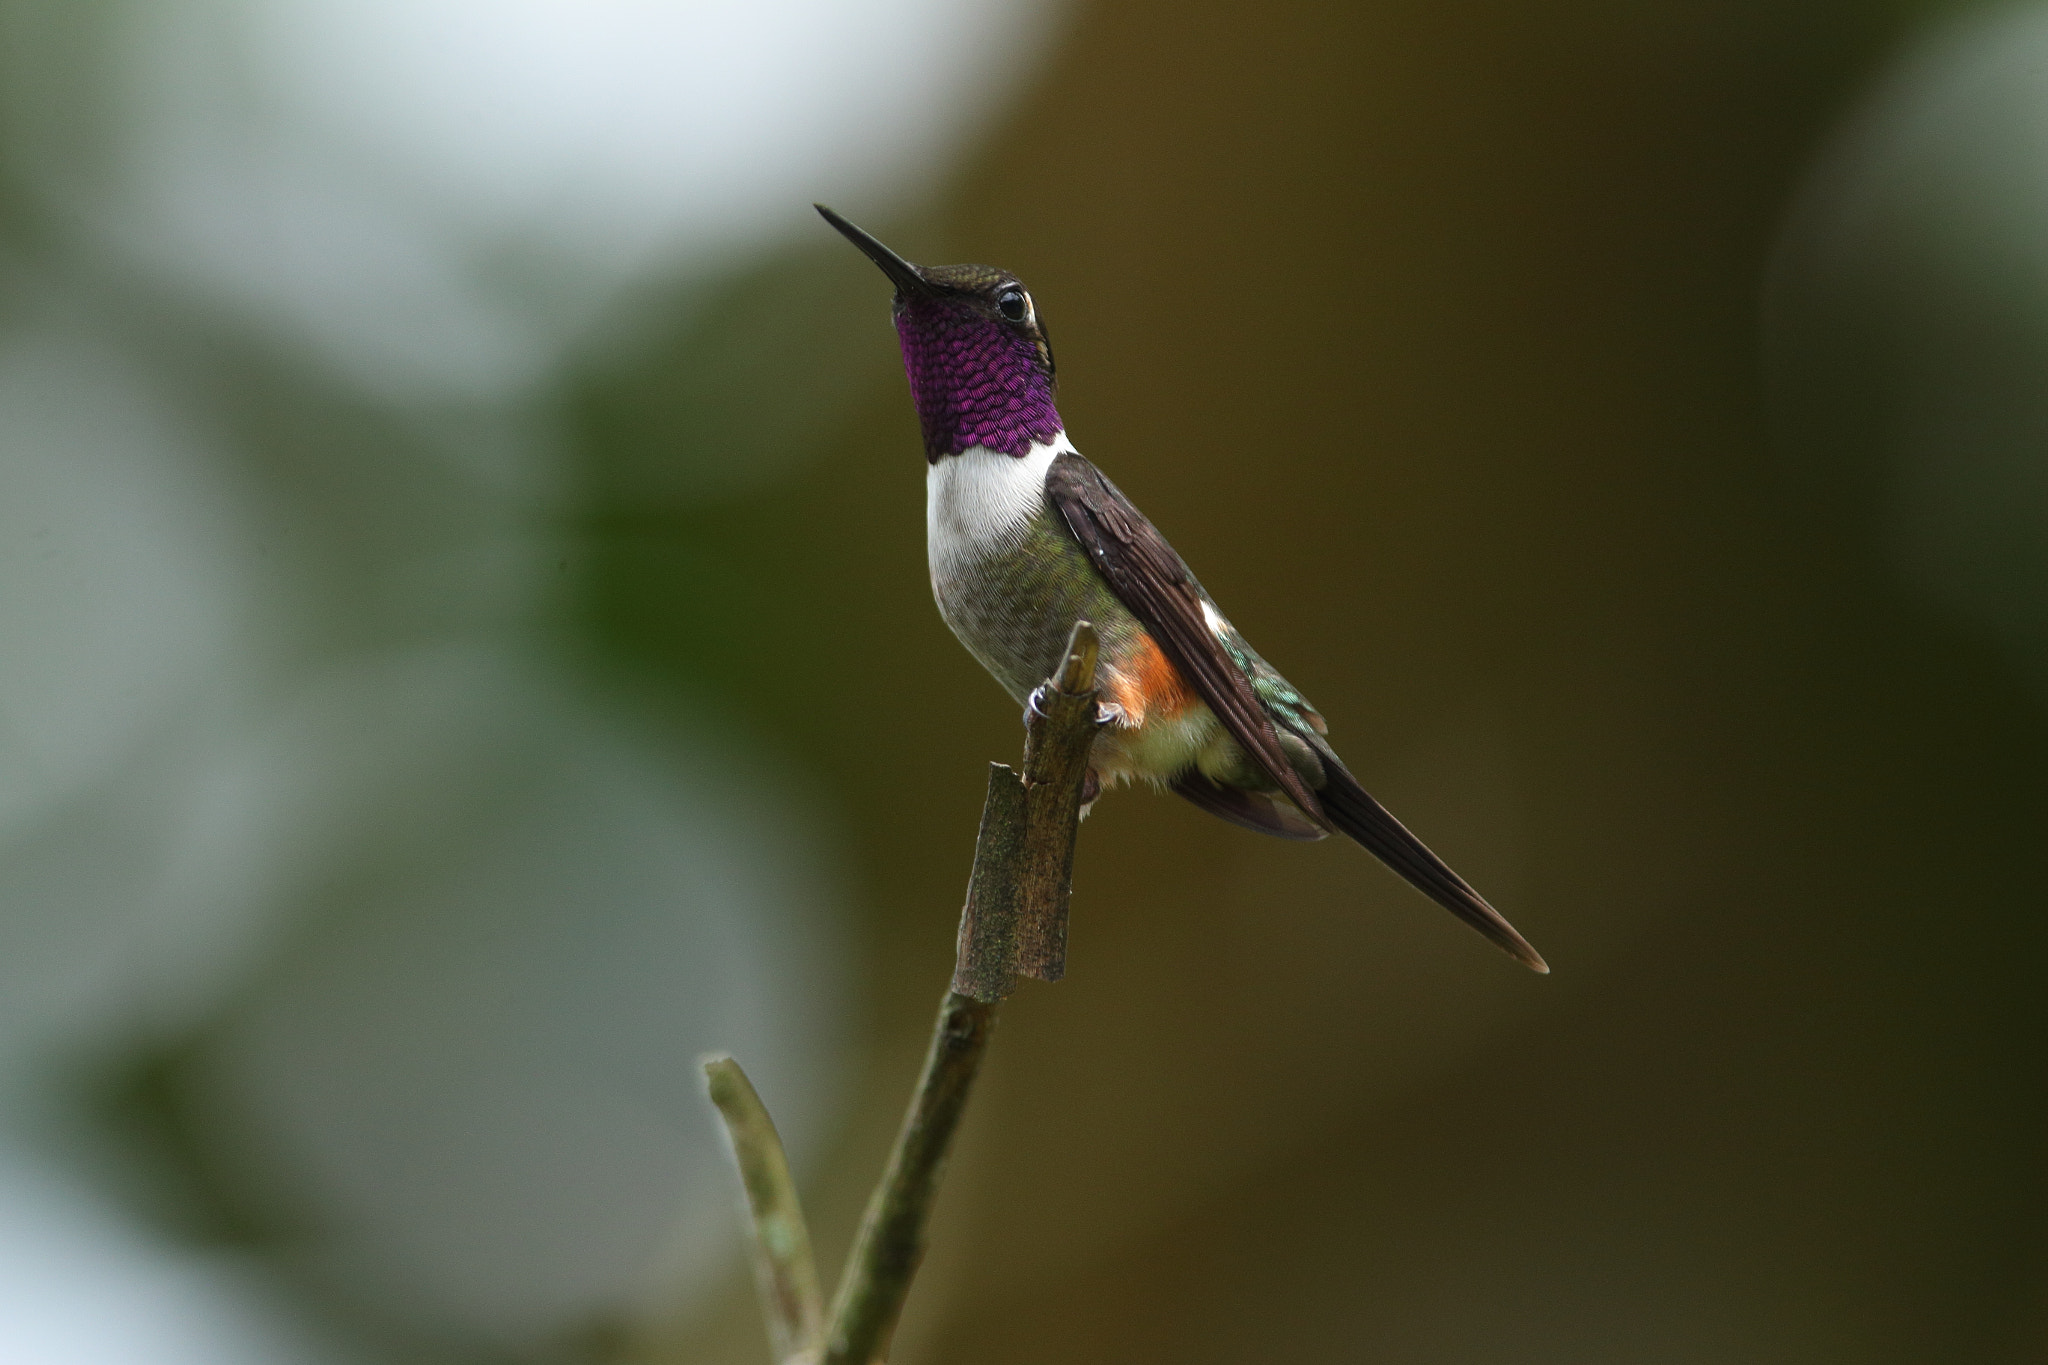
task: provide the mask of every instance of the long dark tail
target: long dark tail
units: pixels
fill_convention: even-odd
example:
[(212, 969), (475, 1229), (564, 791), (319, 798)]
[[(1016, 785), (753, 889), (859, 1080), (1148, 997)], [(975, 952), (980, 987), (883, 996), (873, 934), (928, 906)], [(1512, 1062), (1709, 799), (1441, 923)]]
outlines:
[(1472, 887), (1418, 839), (1364, 789), (1325, 746), (1318, 746), (1328, 779), (1317, 795), (1330, 822), (1419, 890), (1533, 970), (1547, 974), (1549, 969), (1540, 954), (1496, 911)]

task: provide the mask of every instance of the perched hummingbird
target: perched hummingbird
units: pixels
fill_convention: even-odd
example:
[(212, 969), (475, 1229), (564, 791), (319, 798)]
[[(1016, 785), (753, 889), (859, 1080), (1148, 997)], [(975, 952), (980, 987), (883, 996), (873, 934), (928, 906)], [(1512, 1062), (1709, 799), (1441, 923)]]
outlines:
[(1098, 680), (1106, 723), (1094, 743), (1083, 801), (1132, 778), (1170, 789), (1223, 820), (1281, 838), (1311, 840), (1342, 831), (1422, 892), (1537, 972), (1549, 971), (1542, 958), (1497, 911), (1363, 789), (1327, 742), (1324, 717), (1244, 640), (1160, 533), (1069, 441), (1056, 408), (1054, 355), (1030, 294), (1012, 274), (982, 265), (917, 267), (822, 204), (817, 212), (870, 258), (894, 284), (893, 316), (926, 450), (928, 566), (940, 614), (972, 655), (1022, 704), (1055, 669), (1076, 620), (1093, 622), (1101, 642)]

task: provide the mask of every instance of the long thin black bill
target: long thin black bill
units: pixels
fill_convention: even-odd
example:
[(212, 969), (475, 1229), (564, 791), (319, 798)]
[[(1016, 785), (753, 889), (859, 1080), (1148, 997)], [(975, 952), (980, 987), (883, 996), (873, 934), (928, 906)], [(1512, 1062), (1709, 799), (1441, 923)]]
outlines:
[(871, 235), (821, 203), (813, 206), (825, 220), (869, 257), (899, 289), (912, 292), (928, 292), (929, 287), (922, 278), (917, 268)]

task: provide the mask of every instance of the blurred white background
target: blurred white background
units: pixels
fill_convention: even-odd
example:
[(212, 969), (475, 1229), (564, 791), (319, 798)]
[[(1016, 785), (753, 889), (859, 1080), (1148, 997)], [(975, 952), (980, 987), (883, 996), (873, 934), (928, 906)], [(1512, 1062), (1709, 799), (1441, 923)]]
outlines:
[[(88, 7), (53, 0), (0, 7), (6, 163), (30, 244), (0, 265), (0, 1183), (0, 1359), (17, 1365), (231, 1365), (374, 1358), (391, 1345), (531, 1353), (633, 1303), (679, 1310), (733, 1250), (733, 1188), (699, 1101), (695, 1055), (716, 1047), (747, 1058), (802, 1162), (834, 1117), (854, 991), (825, 822), (769, 737), (648, 726), (629, 699), (559, 663), (545, 627), (563, 493), (550, 387), (577, 351), (630, 328), (637, 291), (714, 277), (811, 228), (814, 197), (882, 212), (912, 202), (1034, 66), (1050, 17), (1030, 0), (746, 0), (124, 0)], [(76, 1076), (195, 1028), (206, 1033), (201, 1122), (246, 1183), (291, 1210), (287, 1295), (271, 1266), (183, 1244), (145, 1217), (147, 1174), (81, 1113)], [(286, 1305), (309, 1290), (373, 1329), (343, 1346)]]

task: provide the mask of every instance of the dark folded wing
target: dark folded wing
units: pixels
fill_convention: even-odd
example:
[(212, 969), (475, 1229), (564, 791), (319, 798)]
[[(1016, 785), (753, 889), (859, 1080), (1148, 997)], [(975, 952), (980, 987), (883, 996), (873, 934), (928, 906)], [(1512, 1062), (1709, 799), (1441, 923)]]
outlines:
[(1325, 815), (1341, 830), (1416, 888), (1536, 972), (1550, 972), (1541, 955), (1477, 891), (1405, 827), (1361, 785), (1327, 745), (1318, 745), (1327, 778), (1321, 794)]
[(1325, 821), (1317, 798), (1288, 761), (1269, 714), (1245, 674), (1216, 637), (1203, 610), (1204, 594), (1188, 567), (1156, 529), (1100, 472), (1081, 456), (1067, 452), (1053, 461), (1047, 476), (1046, 493), (1117, 597), (1139, 619), (1165, 655), (1249, 756), (1318, 825)]

